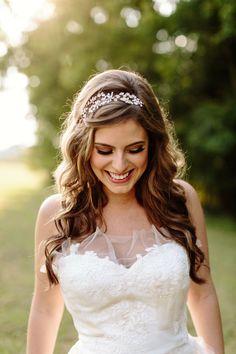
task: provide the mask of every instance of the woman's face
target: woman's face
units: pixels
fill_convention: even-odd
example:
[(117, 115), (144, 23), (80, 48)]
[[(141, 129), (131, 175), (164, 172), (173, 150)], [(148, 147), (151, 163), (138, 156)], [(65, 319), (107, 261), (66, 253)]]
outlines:
[(148, 136), (146, 130), (138, 123), (134, 119), (130, 118), (117, 124), (105, 126), (96, 130), (94, 138), (94, 144), (92, 154), (90, 160), (91, 168), (99, 180), (103, 183), (106, 194), (122, 194), (133, 193), (135, 189), (135, 185), (146, 169), (148, 161)]

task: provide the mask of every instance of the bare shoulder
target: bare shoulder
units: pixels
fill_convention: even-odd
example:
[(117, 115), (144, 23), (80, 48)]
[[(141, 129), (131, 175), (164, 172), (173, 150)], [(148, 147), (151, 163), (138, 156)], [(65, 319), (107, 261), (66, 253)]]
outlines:
[(195, 226), (198, 227), (199, 225), (203, 226), (200, 228), (203, 228), (205, 223), (204, 219), (204, 215), (201, 203), (197, 193), (193, 186), (184, 180), (177, 179), (173, 181), (180, 185), (184, 189), (186, 200), (186, 204), (189, 214), (190, 218)]
[(175, 179), (174, 182), (179, 185), (183, 188), (185, 193), (186, 201), (188, 208), (192, 209), (194, 207), (200, 207), (200, 201), (197, 193), (193, 186), (189, 183), (183, 180), (179, 179)]
[(59, 194), (55, 194), (46, 198), (42, 203), (39, 209), (39, 210), (36, 223), (36, 228), (35, 233), (37, 242), (41, 242), (43, 240), (48, 238), (49, 237), (58, 233), (54, 221), (56, 216), (60, 210), (61, 208), (61, 195)]
[(192, 222), (196, 229), (196, 234), (199, 239), (202, 240), (205, 245), (205, 251), (206, 249), (206, 236), (205, 223), (205, 219), (203, 209), (200, 200), (196, 191), (192, 185), (185, 181), (181, 180), (175, 180), (174, 182), (182, 186), (185, 192), (186, 202), (186, 204), (190, 218)]
[(46, 198), (42, 203), (39, 209), (39, 213), (41, 216), (49, 219), (58, 213), (58, 212), (61, 208), (61, 195), (59, 194), (53, 194)]
[(194, 188), (191, 184), (184, 180), (180, 179), (176, 179), (173, 181), (177, 184), (178, 184), (183, 187), (184, 190), (186, 194), (186, 196), (190, 196), (192, 194), (197, 194), (196, 190)]

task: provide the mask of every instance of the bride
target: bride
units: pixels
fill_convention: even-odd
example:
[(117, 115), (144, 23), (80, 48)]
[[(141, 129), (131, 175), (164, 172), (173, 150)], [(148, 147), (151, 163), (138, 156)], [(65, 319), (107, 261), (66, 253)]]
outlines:
[[(148, 82), (137, 73), (119, 70), (110, 70), (93, 76), (77, 95), (65, 123), (61, 141), (62, 161), (55, 172), (58, 194), (50, 196), (41, 205), (36, 223), (35, 240), (36, 247), (35, 272), (35, 287), (29, 319), (28, 329), (27, 354), (52, 354), (65, 304), (72, 317), (79, 339), (69, 351), (70, 354), (224, 354), (223, 339), (217, 296), (211, 277), (208, 256), (207, 239), (202, 209), (194, 188), (182, 179), (184, 164), (183, 156), (174, 139), (172, 126), (165, 116)], [(193, 337), (188, 333), (186, 323), (186, 304), (189, 309), (198, 337)]]

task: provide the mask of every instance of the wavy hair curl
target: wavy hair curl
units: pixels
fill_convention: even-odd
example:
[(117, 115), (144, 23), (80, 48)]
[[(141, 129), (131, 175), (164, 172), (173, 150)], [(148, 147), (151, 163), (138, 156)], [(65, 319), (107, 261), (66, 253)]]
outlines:
[[(93, 147), (94, 133), (100, 126), (114, 124), (131, 117), (137, 121), (147, 132), (149, 140), (148, 166), (136, 185), (136, 197), (141, 206), (145, 209), (149, 221), (159, 230), (161, 226), (169, 231), (170, 237), (185, 248), (189, 257), (190, 265), (190, 276), (193, 281), (200, 284), (205, 281), (196, 274), (204, 259), (204, 254), (196, 244), (195, 228), (191, 222), (186, 205), (186, 199), (183, 187), (178, 184), (175, 179), (183, 176), (185, 168), (185, 163), (183, 154), (179, 148), (175, 137), (173, 127), (163, 111), (149, 83), (141, 75), (134, 72), (119, 70), (109, 70), (93, 76), (76, 96), (72, 108), (65, 121), (61, 141), (61, 147), (62, 161), (56, 170), (54, 174), (58, 191), (61, 195), (61, 209), (54, 219), (58, 234), (52, 236), (46, 241), (45, 250), (47, 273), (51, 284), (57, 284), (58, 280), (52, 268), (54, 250), (60, 250), (62, 243), (69, 237), (79, 242), (95, 231), (97, 222), (105, 224), (102, 213), (104, 208), (108, 201), (101, 184), (93, 172), (90, 163), (90, 158)], [(112, 102), (97, 109), (94, 113), (89, 113), (83, 120), (82, 113), (87, 101), (100, 92), (109, 93), (128, 92), (135, 95), (143, 102), (143, 106), (130, 105), (120, 101)]]

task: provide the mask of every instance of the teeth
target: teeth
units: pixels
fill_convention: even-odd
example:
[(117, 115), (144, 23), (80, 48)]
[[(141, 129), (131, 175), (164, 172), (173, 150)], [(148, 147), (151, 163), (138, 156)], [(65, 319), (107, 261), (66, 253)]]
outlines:
[(110, 175), (113, 179), (120, 180), (127, 178), (129, 174), (129, 172), (128, 172), (124, 174), (115, 174), (111, 172), (109, 172)]

